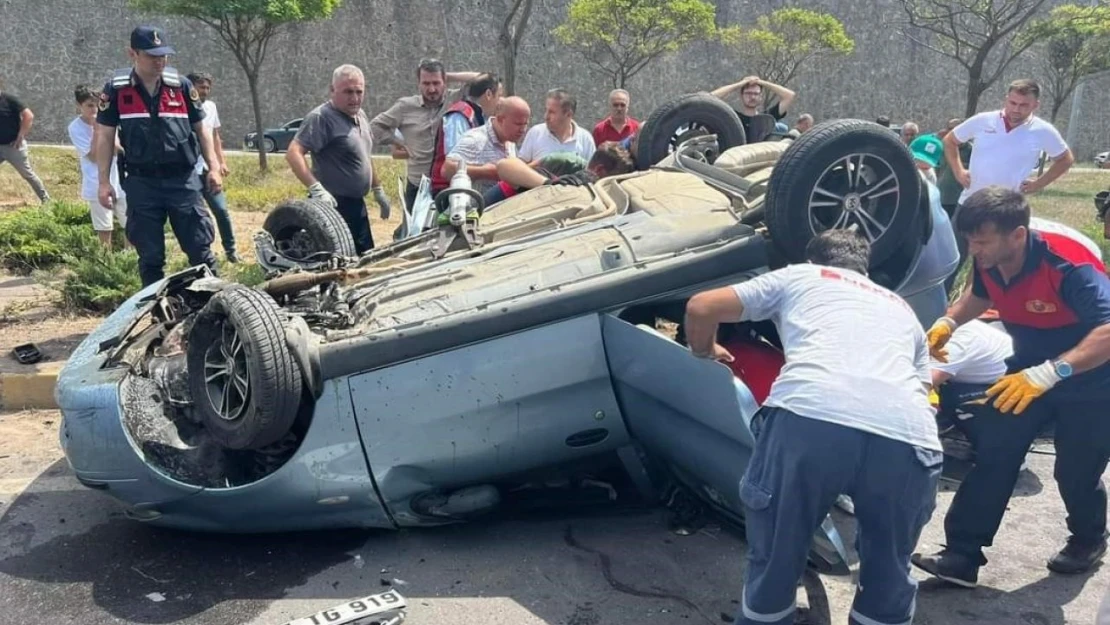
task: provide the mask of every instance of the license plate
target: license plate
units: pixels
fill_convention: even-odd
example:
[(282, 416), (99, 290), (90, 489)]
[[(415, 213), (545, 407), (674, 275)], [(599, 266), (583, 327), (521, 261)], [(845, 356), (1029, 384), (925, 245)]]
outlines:
[(347, 625), (371, 616), (401, 609), (406, 606), (406, 601), (397, 591), (388, 591), (383, 593), (372, 595), (343, 603), (309, 616), (289, 621), (284, 625)]

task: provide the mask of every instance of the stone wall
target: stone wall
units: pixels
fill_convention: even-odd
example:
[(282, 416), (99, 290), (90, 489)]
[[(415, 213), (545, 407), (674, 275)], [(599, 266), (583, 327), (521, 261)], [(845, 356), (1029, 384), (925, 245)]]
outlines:
[[(341, 10), (329, 21), (297, 26), (275, 41), (262, 75), (263, 122), (270, 126), (301, 115), (324, 99), (331, 68), (350, 61), (366, 70), (369, 94), (366, 111), (373, 116), (399, 96), (415, 92), (414, 68), (421, 57), (438, 56), (456, 70), (500, 69), (495, 36), (508, 0), (346, 0)], [(249, 93), (237, 64), (204, 27), (179, 20), (139, 15), (127, 9), (125, 0), (0, 0), (0, 77), (6, 89), (23, 97), (36, 113), (35, 141), (65, 141), (65, 126), (73, 116), (72, 87), (79, 82), (102, 83), (114, 68), (127, 66), (125, 49), (130, 28), (141, 22), (165, 26), (178, 53), (172, 64), (184, 72), (200, 68), (214, 74), (226, 145), (237, 146), (252, 124)], [(902, 37), (892, 23), (901, 15), (894, 0), (803, 0), (802, 5), (827, 10), (842, 19), (858, 45), (854, 57), (808, 70), (791, 85), (800, 95), (794, 112), (811, 111), (817, 118), (888, 115), (897, 121), (911, 118), (930, 128), (963, 111), (965, 75), (961, 67)], [(609, 84), (556, 42), (550, 31), (565, 17), (566, 0), (539, 0), (519, 59), (518, 91), (538, 107), (545, 91), (556, 86), (569, 87), (580, 96), (579, 120), (590, 125), (603, 113)], [(714, 43), (698, 43), (674, 57), (660, 61), (632, 80), (633, 114), (642, 118), (661, 101), (681, 93), (710, 89), (748, 74), (743, 65)], [(1101, 79), (1087, 87), (1076, 151), (1085, 161), (1095, 152), (1110, 148), (1110, 79)], [(779, 6), (774, 0), (718, 0), (718, 18), (721, 24), (749, 23), (755, 16)], [(998, 107), (1006, 81), (1035, 73), (1035, 59), (1023, 57), (983, 99), (981, 108)], [(1066, 123), (1068, 111), (1065, 107), (1059, 123)]]

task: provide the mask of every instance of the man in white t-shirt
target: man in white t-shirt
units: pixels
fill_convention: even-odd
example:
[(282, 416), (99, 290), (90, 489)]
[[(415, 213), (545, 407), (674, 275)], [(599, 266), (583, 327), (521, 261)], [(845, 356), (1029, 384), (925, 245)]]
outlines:
[(1006, 361), (1013, 353), (1012, 338), (1000, 328), (979, 320), (974, 320), (959, 327), (953, 334), (948, 344), (948, 362), (941, 362), (935, 359), (931, 360), (933, 387), (939, 387), (948, 382), (991, 385), (998, 381), (1006, 372)]
[(572, 152), (577, 154), (588, 162), (597, 148), (591, 132), (578, 125), (574, 120), (576, 109), (576, 98), (564, 89), (553, 89), (547, 93), (546, 102), (545, 121), (530, 128), (518, 150), (518, 157), (533, 165), (546, 155), (556, 152)]
[[(93, 227), (103, 245), (110, 248), (113, 229), (113, 212), (121, 227), (126, 227), (127, 202), (125, 194), (120, 185), (116, 162), (113, 160), (110, 169), (110, 182), (117, 195), (113, 210), (102, 207), (98, 199), (98, 170), (93, 151), (93, 142), (100, 92), (85, 85), (78, 85), (74, 92), (79, 116), (68, 125), (68, 135), (77, 152), (82, 176), (81, 198), (88, 204)], [(121, 149), (117, 143), (117, 152)]]
[[(233, 263), (239, 262), (236, 250), (235, 238), (225, 194), (223, 189), (215, 193), (210, 192), (207, 183), (207, 172), (203, 158), (198, 158), (195, 171), (202, 181), (202, 195), (214, 218), (228, 262)], [(213, 84), (213, 77), (205, 72), (196, 72), (187, 76), (197, 90), (205, 116), (202, 122), (210, 130), (221, 175), (225, 180), (229, 173), (219, 130), (221, 125), (216, 106), (209, 98)]]
[(905, 623), (912, 622), (917, 585), (909, 575), (910, 557), (921, 530), (933, 512), (943, 456), (928, 392), (931, 379), (925, 333), (912, 310), (901, 297), (871, 281), (866, 275), (870, 254), (869, 243), (854, 231), (834, 230), (815, 236), (805, 251), (810, 264), (793, 265), (758, 276), (744, 283), (697, 294), (687, 304), (685, 330), (693, 354), (728, 362), (733, 358), (716, 340), (718, 324), (769, 319), (776, 324), (787, 360), (751, 426), (757, 442), (740, 485), (749, 553), (738, 625), (793, 623), (796, 587), (805, 567), (812, 536), (842, 492), (852, 498), (859, 527), (860, 578), (850, 616), (851, 622)]
[[(1033, 114), (1039, 109), (1040, 86), (1032, 79), (1015, 80), (1009, 85), (1003, 109), (980, 113), (964, 121), (944, 137), (946, 159), (954, 175), (964, 188), (960, 200), (961, 204), (975, 191), (990, 186), (998, 186), (1025, 193), (1034, 193), (1046, 187), (1069, 170), (1074, 162), (1074, 156), (1055, 126)], [(1036, 167), (1042, 150), (1053, 160), (1053, 165), (1037, 179), (1027, 179)], [(974, 147), (969, 168), (965, 168), (959, 157), (959, 145), (974, 140)]]

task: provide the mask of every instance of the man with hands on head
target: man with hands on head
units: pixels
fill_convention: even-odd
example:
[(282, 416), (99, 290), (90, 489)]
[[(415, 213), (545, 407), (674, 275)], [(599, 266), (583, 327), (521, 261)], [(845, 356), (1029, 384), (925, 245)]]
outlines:
[(961, 297), (927, 333), (930, 353), (940, 361), (946, 359), (945, 346), (957, 327), (974, 320), (993, 306), (1013, 341), (1013, 356), (1006, 361), (1008, 373), (986, 391), (993, 410), (985, 410), (965, 424), (978, 439), (976, 463), (958, 489), (945, 520), (946, 548), (932, 556), (914, 555), (914, 565), (943, 580), (967, 588), (976, 587), (979, 568), (987, 562), (982, 549), (992, 545), (1029, 446), (1047, 424), (1055, 424), (1056, 478), (1067, 512), (1068, 539), (1065, 547), (1047, 562), (1049, 570), (1070, 575), (1087, 571), (1101, 559), (1106, 550), (1107, 496), (1101, 477), (1110, 459), (1110, 421), (1104, 409), (1110, 398), (1110, 283), (1097, 256), (1087, 246), (1061, 232), (1030, 230), (1030, 207), (1021, 191), (999, 187), (987, 187), (967, 196), (956, 217), (956, 232), (967, 238), (969, 255), (973, 258), (972, 281)]

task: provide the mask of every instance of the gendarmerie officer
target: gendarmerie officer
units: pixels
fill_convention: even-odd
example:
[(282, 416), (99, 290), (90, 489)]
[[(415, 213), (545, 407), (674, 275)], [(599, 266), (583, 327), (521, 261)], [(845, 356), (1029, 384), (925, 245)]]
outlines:
[(215, 228), (200, 199), (201, 182), (193, 172), (200, 152), (208, 166), (208, 183), (215, 194), (223, 187), (209, 132), (201, 122), (204, 116), (197, 91), (189, 81), (167, 66), (167, 56), (174, 53), (163, 30), (152, 27), (138, 27), (131, 33), (129, 54), (134, 67), (117, 71), (102, 93), (97, 120), (96, 154), (99, 173), (98, 200), (109, 209), (115, 200), (109, 176), (117, 127), (126, 158), (125, 174), (122, 185), (128, 196), (127, 237), (139, 253), (139, 273), (144, 286), (162, 279), (165, 260), (164, 226), (167, 216), (179, 243), (193, 265), (205, 264), (215, 269), (216, 260), (211, 250)]

